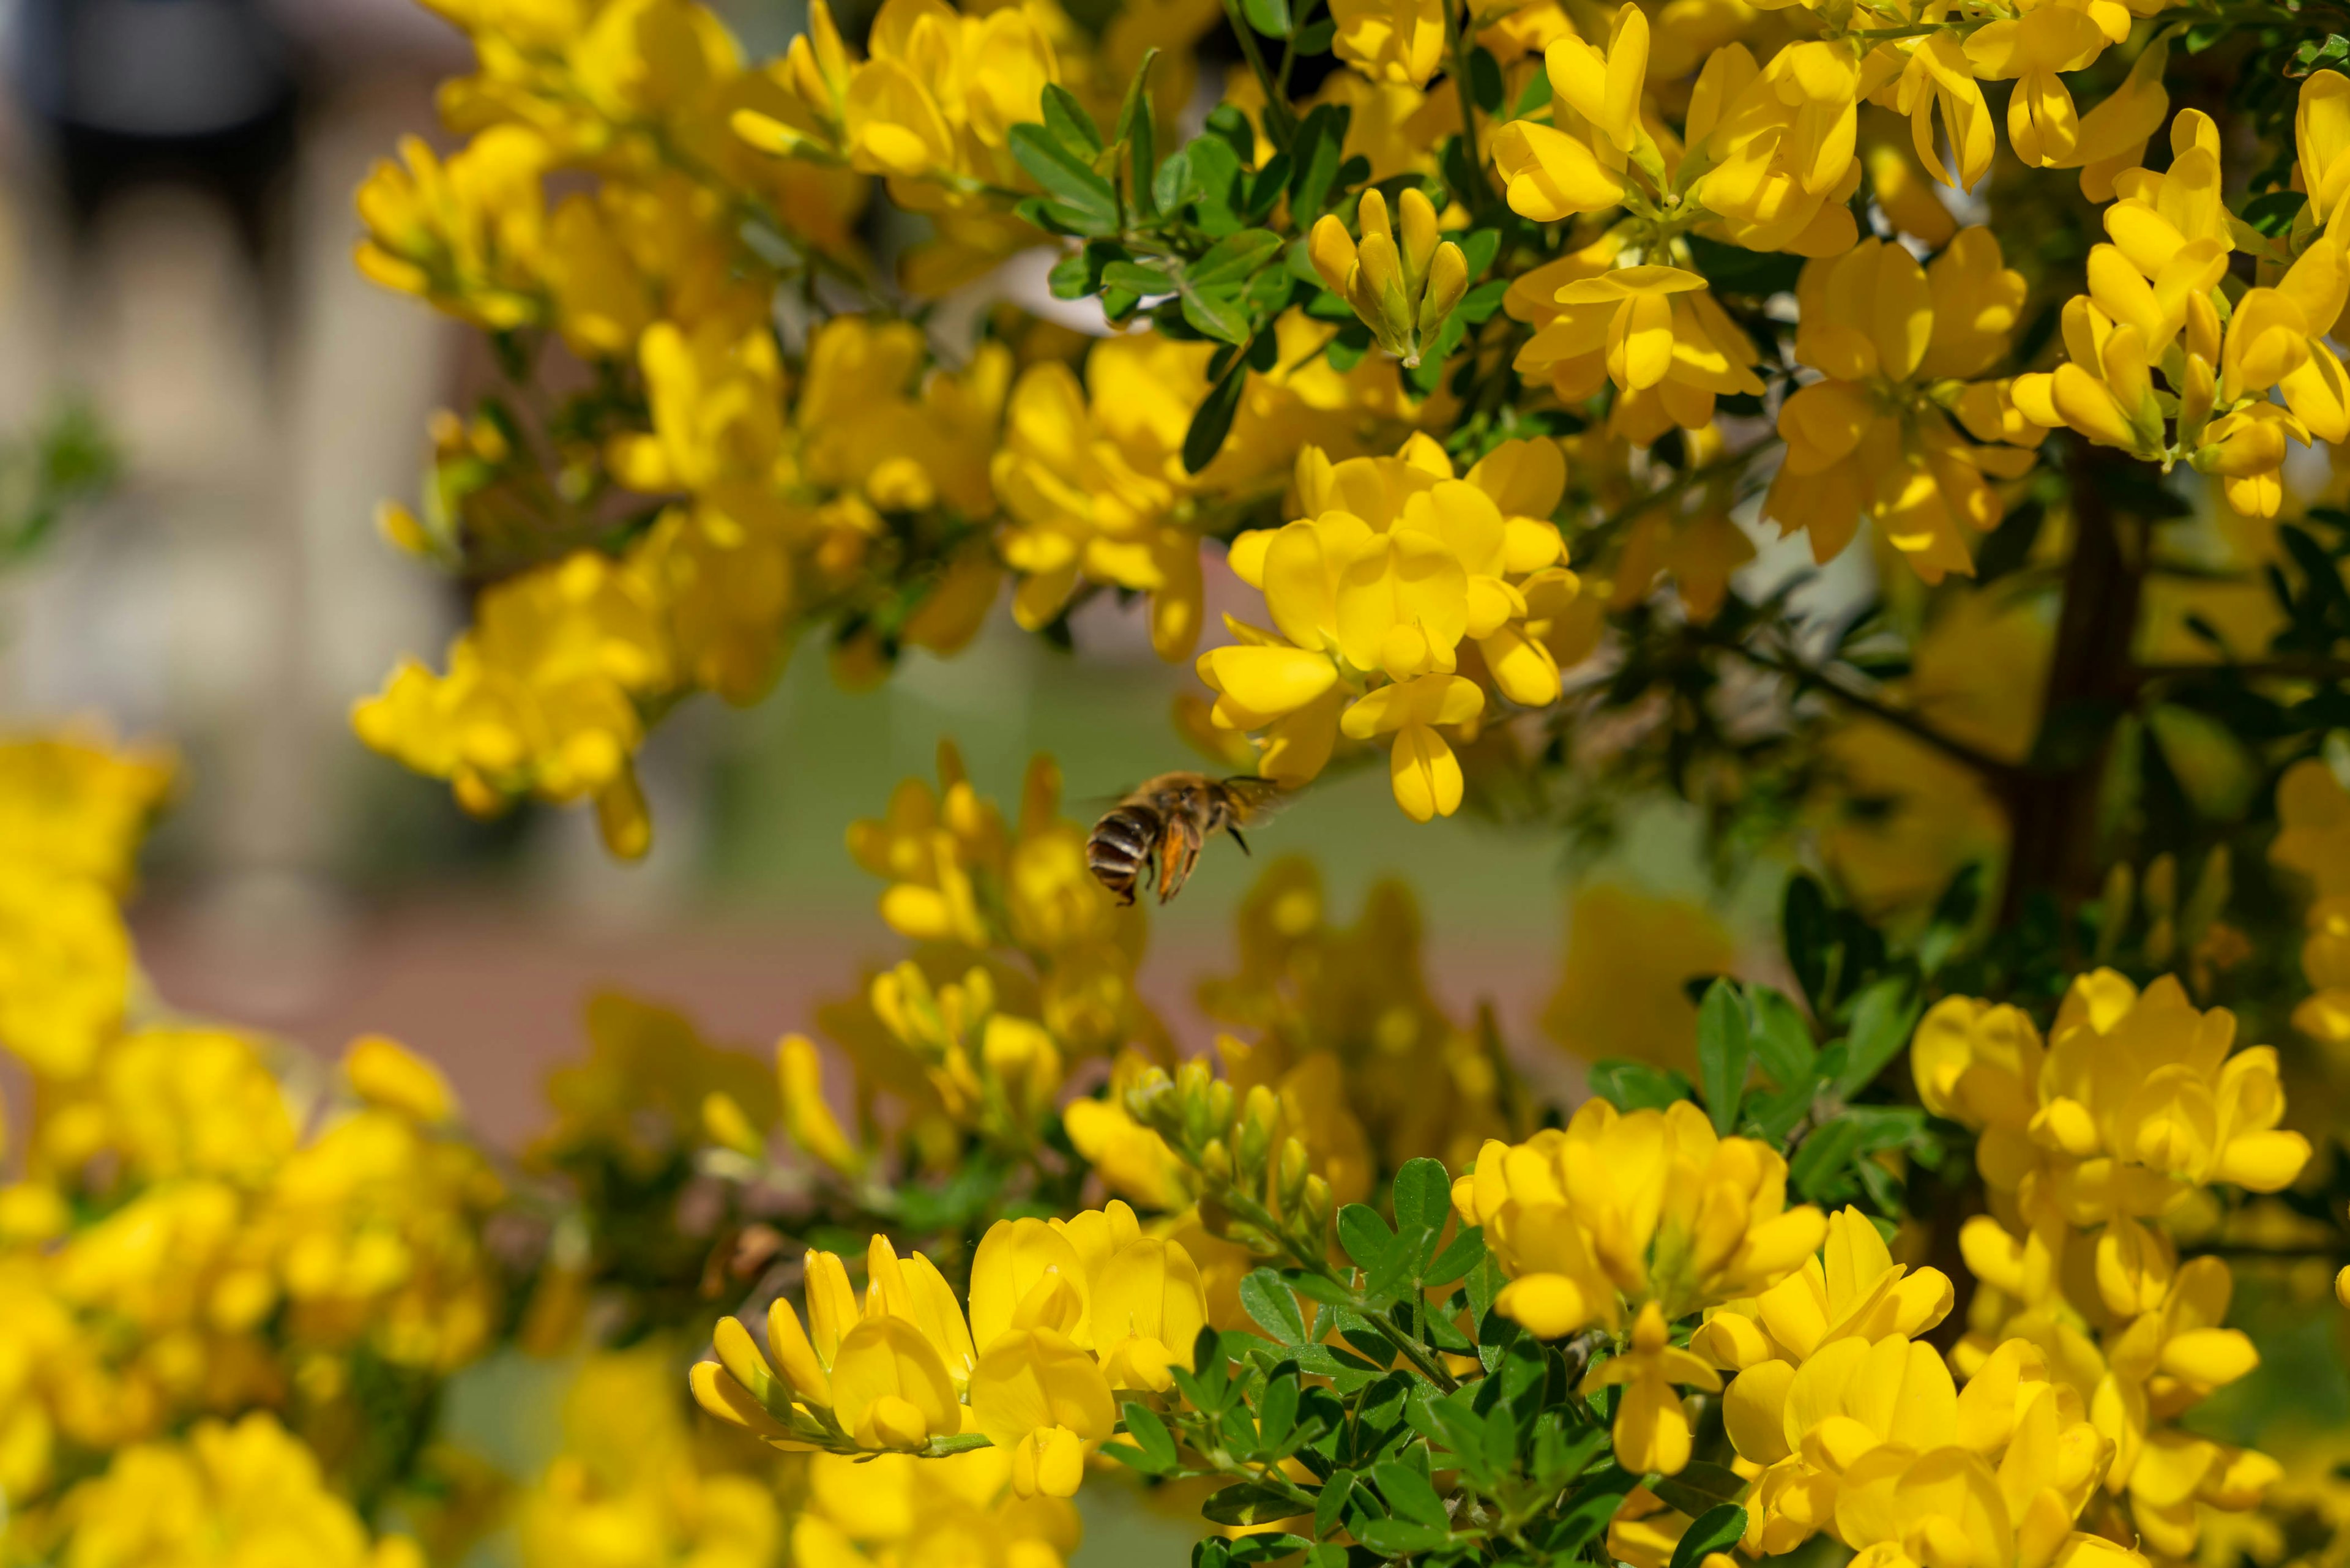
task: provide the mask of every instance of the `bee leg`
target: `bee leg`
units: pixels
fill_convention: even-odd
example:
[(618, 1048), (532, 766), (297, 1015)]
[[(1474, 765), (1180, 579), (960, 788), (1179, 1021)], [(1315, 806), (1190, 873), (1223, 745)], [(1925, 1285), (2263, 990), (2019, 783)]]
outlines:
[(1170, 820), (1165, 836), (1159, 847), (1159, 895), (1161, 905), (1170, 900), (1186, 882), (1198, 857), (1201, 841), (1195, 829), (1189, 823)]
[(1244, 838), (1237, 827), (1232, 827), (1226, 830), (1228, 835), (1243, 854), (1253, 857)]

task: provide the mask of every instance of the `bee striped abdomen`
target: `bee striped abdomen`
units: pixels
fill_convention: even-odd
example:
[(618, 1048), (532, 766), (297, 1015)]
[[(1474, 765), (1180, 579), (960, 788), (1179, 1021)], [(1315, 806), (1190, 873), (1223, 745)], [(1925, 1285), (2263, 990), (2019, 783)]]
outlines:
[(1127, 904), (1134, 902), (1134, 886), (1160, 833), (1160, 814), (1139, 805), (1122, 805), (1098, 821), (1087, 845), (1087, 867), (1097, 880)]

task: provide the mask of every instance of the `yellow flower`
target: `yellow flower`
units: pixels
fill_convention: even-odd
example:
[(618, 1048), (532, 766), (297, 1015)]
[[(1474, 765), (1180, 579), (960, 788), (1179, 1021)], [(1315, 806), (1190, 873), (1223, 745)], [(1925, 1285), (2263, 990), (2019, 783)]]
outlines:
[(1409, 187), (1399, 199), (1399, 233), (1390, 224), (1383, 196), (1375, 189), (1366, 190), (1358, 204), (1359, 246), (1336, 213), (1319, 218), (1310, 235), (1309, 255), (1324, 284), (1346, 300), (1360, 321), (1370, 327), (1380, 347), (1410, 368), (1432, 349), (1452, 309), (1466, 291), (1468, 276), (1464, 254), (1457, 244), (1439, 237), (1436, 209), (1417, 187)]
[(1691, 188), (1696, 198), (1721, 217), (1729, 237), (1750, 249), (1829, 258), (1852, 247), (1858, 232), (1846, 202), (1857, 186), (1862, 168), (1856, 155), (1860, 67), (1849, 49), (1825, 42), (1786, 45), (1760, 68), (1742, 43), (1717, 50), (1708, 60), (1692, 91), (1687, 132), (1690, 147), (1702, 147), (1712, 166)]
[[(1995, 527), (2005, 508), (1986, 479), (2016, 479), (2031, 467), (2042, 431), (2013, 413), (2001, 382), (1966, 382), (2001, 357), (2025, 292), (2022, 275), (2004, 267), (1998, 242), (1986, 229), (1962, 231), (1928, 269), (1899, 245), (1866, 239), (1840, 256), (1807, 265), (1797, 292), (1803, 308), (1795, 351), (1827, 378), (1802, 388), (1784, 402), (1777, 423), (1788, 452), (1763, 507), (1788, 532), (1808, 528), (1815, 559), (1825, 562), (1843, 550), (1857, 517), (1870, 517), (1926, 581), (1973, 570), (1966, 534)], [(1975, 441), (1961, 440), (1952, 417)]]
[(2278, 782), (2276, 803), (2280, 829), (2268, 852), (2271, 861), (2306, 878), (2319, 898), (2350, 897), (2350, 792), (2324, 760), (2307, 757), (2287, 769)]
[[(2173, 165), (2166, 172), (2129, 170), (2115, 178), (2116, 201), (2105, 220), (2114, 243), (2092, 249), (2088, 294), (2067, 302), (2063, 318), (2068, 360), (2054, 372), (2021, 378), (2012, 387), (2016, 408), (2036, 424), (2069, 426), (2092, 440), (2149, 461), (2179, 462), (2219, 479), (2231, 506), (2250, 515), (2274, 516), (2282, 496), (2279, 475), (2290, 441), (2338, 441), (2350, 434), (2350, 375), (2323, 339), (2350, 296), (2350, 267), (2336, 240), (2320, 235), (2271, 287), (2254, 287), (2234, 303), (2223, 327), (2214, 296), (2234, 243), (2221, 200), (2219, 131), (2208, 117), (2190, 109), (2172, 122)], [(2159, 368), (2169, 385), (2169, 402), (2158, 396), (2151, 376)], [(2282, 409), (2267, 400), (2272, 389), (2284, 397)]]
[(1151, 334), (1137, 334), (1099, 344), (1087, 358), (1087, 377), (1095, 390), (1090, 404), (1076, 376), (1058, 360), (1035, 364), (1022, 374), (1008, 405), (1003, 442), (993, 459), (992, 480), (1010, 519), (1001, 537), (1005, 562), (1024, 577), (1013, 600), (1016, 618), (1033, 630), (1061, 615), (1081, 579), (1149, 594), (1153, 646), (1168, 659), (1187, 657), (1197, 641), (1202, 615), (1201, 540), (1177, 514), (1192, 489), (1180, 458), (1189, 412), (1150, 384), (1150, 369), (1173, 346)]
[(1729, 971), (1737, 955), (1730, 934), (1700, 906), (1682, 900), (1646, 896), (1615, 884), (1600, 883), (1577, 888), (1568, 912), (1566, 949), (1558, 984), (1542, 1015), (1544, 1031), (1585, 1064), (1607, 1058), (1626, 1057), (1692, 1074), (1696, 1065), (1697, 1011), (1684, 990), (1690, 977)]
[(315, 1455), (266, 1412), (255, 1412), (232, 1425), (208, 1420), (196, 1425), (183, 1441), (139, 1445), (116, 1453), (104, 1473), (74, 1488), (59, 1506), (71, 1529), (71, 1544), (63, 1561), (75, 1568), (199, 1568), (228, 1563), (297, 1562), (324, 1568), (422, 1568), (424, 1557), (412, 1540), (396, 1535), (374, 1541), (353, 1508), (328, 1489)]
[(344, 1054), (342, 1068), (354, 1091), (369, 1104), (427, 1125), (452, 1120), (457, 1109), (452, 1091), (437, 1067), (385, 1036), (367, 1034), (352, 1042)]
[(1622, 1383), (1613, 1429), (1614, 1450), (1618, 1463), (1632, 1472), (1674, 1474), (1686, 1468), (1691, 1454), (1692, 1430), (1675, 1385), (1691, 1385), (1709, 1391), (1719, 1391), (1721, 1380), (1712, 1368), (1690, 1352), (1669, 1345), (1666, 1322), (1655, 1300), (1642, 1304), (1633, 1324), (1626, 1350), (1595, 1366), (1584, 1378), (1578, 1391), (1587, 1396), (1601, 1387)]
[(1610, 432), (1645, 445), (1673, 427), (1699, 430), (1711, 421), (1718, 395), (1759, 393), (1762, 385), (1751, 369), (1760, 358), (1751, 341), (1713, 300), (1702, 275), (1681, 266), (1650, 263), (1625, 265), (1622, 241), (1610, 234), (1580, 251), (1537, 266), (1513, 279), (1504, 296), (1504, 310), (1536, 331), (1516, 355), (1515, 369), (1529, 379), (1547, 379), (1562, 401), (1580, 402), (1611, 381), (1623, 395), (1610, 419)]
[(1418, 821), (1457, 811), (1464, 788), (1458, 761), (1439, 728), (1470, 726), (1486, 711), (1484, 690), (1457, 670), (1462, 641), (1474, 643), (1498, 691), (1513, 701), (1543, 705), (1558, 697), (1556, 663), (1528, 618), (1575, 593), (1575, 578), (1556, 565), (1564, 547), (1549, 515), (1565, 493), (1565, 462), (1553, 442), (1507, 441), (1460, 479), (1435, 443), (1415, 437), (1395, 458), (1331, 461), (1316, 448), (1299, 454), (1295, 491), (1306, 516), (1280, 529), (1244, 534), (1232, 550), (1234, 573), (1262, 590), (1277, 634), (1232, 623), (1242, 643), (1201, 655), (1198, 673), (1220, 695), (1211, 718), (1219, 728), (1267, 731), (1263, 771), (1284, 784), (1305, 782), (1326, 763), (1337, 732), (1358, 741), (1392, 733), (1391, 776), (1398, 804)]
[(843, 1175), (856, 1175), (862, 1168), (865, 1160), (834, 1116), (823, 1094), (822, 1069), (815, 1045), (804, 1035), (795, 1033), (785, 1036), (777, 1049), (777, 1076), (785, 1128), (793, 1144)]
[(1586, 1102), (1564, 1131), (1546, 1131), (1514, 1147), (1492, 1140), (1481, 1150), (1473, 1173), (1455, 1179), (1452, 1199), (1463, 1223), (1480, 1224), (1510, 1282), (1496, 1299), (1496, 1309), (1543, 1338), (1559, 1338), (1594, 1323), (1617, 1330), (1633, 1307), (1633, 1366), (1614, 1376), (1635, 1377), (1641, 1393), (1619, 1407), (1615, 1434), (1619, 1459), (1630, 1469), (1680, 1468), (1688, 1459), (1689, 1429), (1661, 1406), (1664, 1386), (1674, 1381), (1719, 1386), (1711, 1367), (1684, 1351), (1664, 1355), (1665, 1324), (1699, 1308), (1766, 1290), (1800, 1267), (1821, 1242), (1825, 1222), (1814, 1208), (1784, 1208), (1785, 1164), (1774, 1151), (1745, 1138), (1720, 1138), (1695, 1105), (1619, 1114), (1604, 1100)]
[(1331, 11), (1336, 28), (1335, 47), (1338, 57), (1375, 81), (1407, 83), (1415, 87), (1424, 86), (1441, 66), (1446, 36), (1443, 11), (1436, 0), (1338, 0)]
[(148, 748), (115, 746), (104, 733), (68, 728), (52, 733), (21, 734), (0, 741), (0, 860), (16, 867), (37, 866), (60, 875), (88, 878), (119, 897), (130, 891), (135, 858), (151, 815), (164, 802), (173, 785), (174, 763), (169, 753)]
[(402, 139), (402, 165), (379, 161), (357, 193), (358, 208), (369, 234), (356, 253), (360, 272), (385, 286), (427, 298), (438, 306), (494, 331), (533, 325), (545, 310), (546, 213), (541, 177), (554, 158), (544, 138), (516, 124), (490, 127), (444, 163), (418, 138)]
[(807, 1254), (806, 1329), (787, 1297), (772, 1304), (764, 1350), (736, 1319), (722, 1319), (712, 1338), (716, 1360), (696, 1363), (689, 1382), (703, 1410), (783, 1448), (937, 1453), (936, 1441), (976, 1431), (1010, 1457), (1009, 1481), (1018, 1497), (1073, 1495), (1087, 1457), (1115, 1428), (1114, 1385), (1162, 1392), (1171, 1386), (1170, 1366), (1190, 1366), (1191, 1340), (1207, 1318), (1201, 1272), (1180, 1245), (1141, 1234), (1132, 1210), (1116, 1203), (1065, 1220), (998, 1220), (983, 1238), (972, 1263), (969, 1317), (931, 1261), (918, 1253), (901, 1261), (885, 1237), (875, 1235), (867, 1254), (868, 1290), (860, 1304), (836, 1254)]
[(786, 1533), (783, 1510), (768, 1478), (742, 1464), (738, 1449), (697, 1440), (675, 1388), (673, 1345), (656, 1339), (626, 1351), (595, 1353), (582, 1362), (562, 1400), (562, 1449), (517, 1501), (517, 1532), (525, 1568), (554, 1568), (588, 1560), (634, 1568), (686, 1561), (713, 1568), (764, 1568), (776, 1561)]
[(2297, 1176), (2312, 1152), (2303, 1135), (2278, 1127), (2284, 1107), (2274, 1050), (2262, 1046), (2230, 1053), (2236, 1021), (2224, 1008), (2198, 1012), (2175, 977), (2163, 976), (2141, 992), (2119, 974), (2103, 970), (2075, 981), (2052, 1030), (2032, 1137), (2063, 1159), (2054, 1190), (2070, 1216), (2134, 1210), (2137, 1201), (2163, 1202), (2181, 1186), (2227, 1180), (2260, 1192), (2280, 1190)]

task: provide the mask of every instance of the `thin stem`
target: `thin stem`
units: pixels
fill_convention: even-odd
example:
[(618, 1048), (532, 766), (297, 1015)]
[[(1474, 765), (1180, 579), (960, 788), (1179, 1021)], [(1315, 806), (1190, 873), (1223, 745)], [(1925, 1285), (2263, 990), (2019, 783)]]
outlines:
[(1287, 151), (1294, 141), (1298, 126), (1284, 88), (1266, 64), (1254, 30), (1241, 11), (1238, 0), (1223, 0), (1223, 8), (1244, 57), (1265, 96), (1264, 129), (1279, 151)]
[(2134, 667), (2130, 677), (2138, 683), (2222, 674), (2243, 680), (2287, 680), (2333, 681), (2350, 680), (2350, 659), (2314, 656), (2278, 658), (2262, 660), (2197, 663), (2189, 662), (2146, 664)]
[(1482, 214), (1491, 210), (1495, 196), (1486, 177), (1476, 129), (1476, 106), (1471, 84), (1468, 42), (1459, 12), (1448, 0), (1443, 8), (1447, 38), (1446, 46), (1461, 114), (1464, 160), (1471, 189), (1465, 193), (1473, 211)]
[(2021, 772), (2017, 765), (1984, 753), (1934, 728), (1913, 712), (1889, 705), (1837, 680), (1829, 670), (1784, 655), (1773, 655), (1730, 638), (1708, 638), (1711, 643), (1753, 665), (1793, 679), (1802, 687), (1818, 690), (1841, 703), (1917, 739), (1955, 761), (1991, 778), (2005, 778)]

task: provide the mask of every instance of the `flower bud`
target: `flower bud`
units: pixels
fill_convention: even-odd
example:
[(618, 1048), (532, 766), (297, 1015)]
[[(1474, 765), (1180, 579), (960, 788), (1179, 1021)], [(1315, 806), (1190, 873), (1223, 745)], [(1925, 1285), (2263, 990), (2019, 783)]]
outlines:
[(1279, 1116), (1278, 1100), (1268, 1086), (1261, 1084), (1250, 1089), (1237, 1132), (1237, 1168), (1241, 1182), (1253, 1189), (1262, 1183)]
[(1415, 187), (1404, 191), (1399, 203), (1400, 249), (1407, 292), (1418, 297), (1438, 248), (1439, 237), (1437, 213), (1425, 194)]
[(714, 1144), (754, 1160), (764, 1158), (765, 1143), (738, 1102), (723, 1091), (713, 1091), (705, 1096), (702, 1108), (704, 1133)]
[(1318, 275), (1332, 291), (1347, 296), (1357, 261), (1357, 248), (1344, 223), (1335, 213), (1326, 213), (1315, 223), (1308, 240), (1308, 254)]
[(1305, 1196), (1306, 1183), (1310, 1173), (1308, 1151), (1304, 1144), (1295, 1137), (1284, 1139), (1280, 1153), (1277, 1175), (1279, 1210), (1284, 1217), (1295, 1215)]
[(2178, 425), (2179, 442), (2190, 449), (2200, 444), (2201, 433), (2211, 414), (2216, 396), (2216, 377), (2211, 360), (2190, 349), (2185, 358), (2179, 388)]
[(1305, 1184), (1302, 1209), (1303, 1222), (1298, 1228), (1298, 1234), (1317, 1246), (1328, 1233), (1334, 1209), (1333, 1193), (1326, 1180), (1317, 1174), (1308, 1176)]
[(1201, 1150), (1199, 1162), (1201, 1171), (1211, 1187), (1222, 1189), (1232, 1187), (1233, 1180), (1233, 1163), (1230, 1150), (1222, 1138), (1211, 1138)]
[(1423, 346), (1430, 344), (1465, 293), (1468, 280), (1465, 256), (1457, 244), (1448, 241), (1436, 249), (1426, 280), (1426, 288), (1420, 303), (1418, 322), (1419, 332)]

